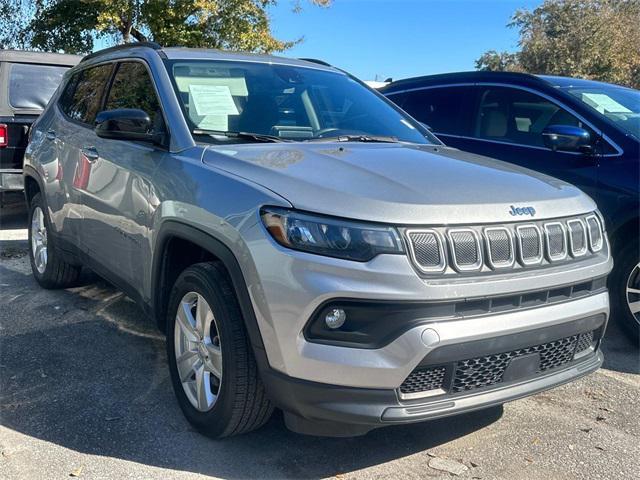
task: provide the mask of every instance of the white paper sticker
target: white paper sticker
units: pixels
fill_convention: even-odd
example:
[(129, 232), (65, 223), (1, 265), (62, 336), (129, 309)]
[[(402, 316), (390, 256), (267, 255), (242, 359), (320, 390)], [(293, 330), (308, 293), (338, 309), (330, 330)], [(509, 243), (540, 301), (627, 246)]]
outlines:
[(228, 131), (228, 115), (207, 115), (198, 121), (198, 127), (204, 130), (212, 130), (221, 131), (225, 132)]
[(607, 95), (606, 94), (586, 93), (582, 93), (583, 97), (587, 100), (587, 102), (595, 108), (601, 113), (632, 113), (631, 111)]
[(238, 115), (239, 113), (232, 97), (229, 87), (225, 85), (221, 86), (207, 85), (189, 85), (189, 100), (191, 108), (195, 108), (196, 112), (199, 116), (216, 115)]

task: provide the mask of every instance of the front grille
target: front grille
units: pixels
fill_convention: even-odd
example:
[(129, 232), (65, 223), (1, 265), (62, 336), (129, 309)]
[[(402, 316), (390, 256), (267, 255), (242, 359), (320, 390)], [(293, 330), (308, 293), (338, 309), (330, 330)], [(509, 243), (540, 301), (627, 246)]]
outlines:
[(566, 236), (564, 228), (562, 224), (558, 222), (545, 224), (545, 233), (547, 245), (547, 252), (549, 260), (553, 261), (565, 258), (567, 253), (566, 244)]
[(521, 226), (517, 227), (518, 236), (519, 240), (520, 254), (521, 261), (526, 265), (539, 262), (542, 257), (542, 241), (539, 229), (535, 226), (531, 225), (532, 226)]
[(455, 267), (460, 270), (470, 270), (479, 268), (481, 265), (481, 255), (478, 238), (473, 230), (453, 230), (449, 232), (451, 242), (453, 262)]
[(437, 367), (419, 371), (418, 371), (408, 377), (400, 388), (402, 394), (407, 395), (422, 392), (426, 392), (441, 389), (446, 372), (446, 367)]
[(589, 237), (590, 246), (591, 250), (595, 252), (599, 251), (602, 247), (603, 243), (603, 236), (599, 220), (598, 221), (597, 217), (592, 215), (586, 219)]
[(442, 250), (442, 246), (436, 233), (428, 231), (413, 233), (409, 231), (408, 235), (413, 252), (415, 260), (425, 271), (438, 271), (445, 265), (444, 256)]
[(587, 250), (587, 244), (586, 231), (584, 223), (580, 220), (572, 220), (567, 223), (569, 229), (569, 233), (571, 252), (574, 257), (581, 256), (585, 254)]
[[(444, 393), (457, 394), (495, 385), (501, 383), (511, 361), (516, 358), (535, 354), (539, 355), (539, 363), (535, 374), (540, 374), (563, 366), (571, 362), (580, 353), (592, 346), (595, 338), (593, 331), (585, 333), (578, 334), (540, 344), (504, 352), (486, 355), (460, 360), (451, 364), (432, 367), (419, 367), (410, 374), (400, 387), (400, 397), (408, 395), (417, 396), (421, 392), (440, 390)], [(451, 370), (450, 381), (447, 383), (447, 370)]]
[(483, 227), (482, 226), (446, 228), (448, 227), (413, 228), (405, 231), (410, 255), (415, 266), (424, 273), (487, 272), (498, 269), (513, 268), (529, 268), (582, 258), (589, 252), (595, 254), (603, 248), (605, 240), (602, 224), (596, 216), (592, 214), (585, 217), (579, 217), (550, 221), (535, 221)]
[(488, 261), (492, 267), (512, 266), (514, 260), (514, 249), (511, 235), (508, 229), (501, 227), (485, 229), (485, 235), (487, 242)]

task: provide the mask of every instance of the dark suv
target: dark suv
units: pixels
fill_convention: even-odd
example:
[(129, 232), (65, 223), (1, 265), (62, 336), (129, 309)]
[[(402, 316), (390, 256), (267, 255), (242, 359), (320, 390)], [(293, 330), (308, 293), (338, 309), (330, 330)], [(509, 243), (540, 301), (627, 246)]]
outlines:
[(64, 73), (79, 62), (82, 57), (73, 55), (7, 50), (1, 50), (0, 55), (0, 191), (13, 190), (22, 190), (23, 186), (22, 172), (24, 151), (27, 145), (28, 132), (31, 125), (42, 112), (48, 101), (58, 86)]
[(640, 91), (606, 83), (571, 78), (500, 72), (466, 72), (420, 77), (394, 82), (380, 90), (416, 119), (425, 124), (447, 145), (478, 154), (485, 155), (543, 172), (572, 183), (588, 193), (596, 202), (604, 215), (613, 248), (615, 267), (610, 280), (614, 318), (620, 320), (634, 338), (638, 338), (640, 327), (640, 226), (639, 222), (640, 154)]

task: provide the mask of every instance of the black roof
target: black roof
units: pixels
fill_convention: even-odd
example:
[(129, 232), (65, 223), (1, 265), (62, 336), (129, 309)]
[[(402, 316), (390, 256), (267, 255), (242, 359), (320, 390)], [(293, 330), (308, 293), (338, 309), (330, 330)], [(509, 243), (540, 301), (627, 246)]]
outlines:
[(5, 62), (28, 63), (67, 66), (73, 66), (80, 62), (83, 56), (54, 53), (17, 50), (0, 50), (0, 62)]
[(380, 90), (384, 93), (387, 93), (398, 90), (403, 90), (422, 87), (432, 84), (436, 85), (446, 83), (492, 82), (499, 82), (529, 84), (544, 84), (548, 86), (551, 83), (536, 75), (526, 73), (512, 72), (472, 71), (460, 72), (431, 75), (409, 78), (395, 81)]

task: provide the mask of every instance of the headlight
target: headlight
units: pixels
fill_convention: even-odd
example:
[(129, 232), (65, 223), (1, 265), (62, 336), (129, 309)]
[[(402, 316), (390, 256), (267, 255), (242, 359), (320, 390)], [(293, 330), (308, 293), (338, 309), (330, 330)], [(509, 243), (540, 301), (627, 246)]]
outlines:
[(264, 208), (261, 213), (262, 220), (265, 226), (274, 239), (281, 245), (293, 249), (328, 256), (364, 262), (370, 260), (379, 254), (404, 254), (403, 244), (398, 233), (395, 228), (302, 213), (290, 210), (273, 208)]

